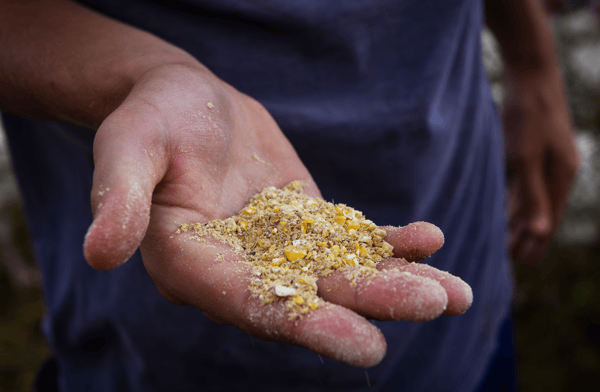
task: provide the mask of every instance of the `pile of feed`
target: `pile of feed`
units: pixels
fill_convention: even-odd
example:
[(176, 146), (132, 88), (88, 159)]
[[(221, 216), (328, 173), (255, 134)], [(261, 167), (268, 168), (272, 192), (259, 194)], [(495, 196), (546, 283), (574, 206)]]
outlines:
[(263, 304), (279, 301), (284, 301), (292, 319), (324, 304), (317, 295), (317, 279), (336, 271), (344, 271), (353, 285), (359, 276), (372, 276), (377, 273), (376, 262), (392, 255), (392, 246), (383, 240), (386, 233), (371, 221), (364, 218), (361, 212), (342, 204), (334, 204), (310, 197), (302, 192), (303, 184), (296, 180), (280, 190), (270, 186), (251, 198), (246, 206), (236, 216), (207, 223), (185, 224), (179, 227), (178, 232), (192, 232), (195, 239), (202, 241), (205, 236), (210, 235), (231, 245), (235, 251), (245, 255), (245, 263), (251, 265), (252, 271), (249, 288), (253, 296), (258, 297)]

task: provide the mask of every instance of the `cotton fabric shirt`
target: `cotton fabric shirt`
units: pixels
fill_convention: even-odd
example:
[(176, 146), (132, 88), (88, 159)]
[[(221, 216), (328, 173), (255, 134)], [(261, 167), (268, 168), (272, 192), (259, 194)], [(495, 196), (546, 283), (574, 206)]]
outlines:
[(478, 0), (355, 0), (342, 2), (273, 0), (131, 1), (93, 0), (84, 3), (109, 16), (152, 33), (188, 51), (223, 80), (262, 103), (274, 117), (317, 182), (325, 199), (349, 204), (380, 225), (404, 225), (421, 219), (439, 225), (446, 237), (445, 247), (425, 262), (462, 278), (473, 287), (474, 303), (464, 316), (442, 317), (427, 323), (377, 322), (388, 343), (388, 353), (381, 363), (367, 371), (317, 356), (306, 349), (257, 340), (235, 328), (213, 324), (197, 309), (175, 305), (162, 298), (144, 268), (138, 252), (123, 266), (108, 272), (95, 271), (83, 260), (82, 241), (92, 219), (89, 200), (93, 173), (92, 132), (72, 125), (39, 122), (5, 114), (4, 119), (33, 240), (42, 273), (47, 312), (42, 328), (59, 363), (60, 391), (359, 391), (368, 390), (471, 391), (477, 386), (495, 346), (498, 329), (509, 308), (511, 283), (505, 248), (504, 185), (502, 138), (481, 59), (480, 33), (483, 22), (483, 3)]

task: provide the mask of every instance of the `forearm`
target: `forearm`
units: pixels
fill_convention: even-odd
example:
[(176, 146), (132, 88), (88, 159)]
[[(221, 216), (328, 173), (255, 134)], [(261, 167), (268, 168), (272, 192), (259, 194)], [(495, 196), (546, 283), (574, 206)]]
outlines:
[(502, 48), (507, 68), (511, 71), (521, 73), (554, 71), (557, 65), (554, 41), (540, 1), (536, 0), (486, 0), (486, 22), (497, 38)]
[(0, 110), (16, 114), (47, 120), (76, 122), (94, 129), (124, 100), (138, 78), (150, 69), (165, 64), (180, 63), (201, 66), (187, 53), (152, 35), (102, 16), (67, 0), (17, 1), (1, 0), (0, 5), (0, 97)]

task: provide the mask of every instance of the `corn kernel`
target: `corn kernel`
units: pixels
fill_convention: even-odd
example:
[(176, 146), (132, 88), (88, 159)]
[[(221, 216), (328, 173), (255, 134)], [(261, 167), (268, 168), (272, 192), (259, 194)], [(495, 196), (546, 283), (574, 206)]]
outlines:
[(273, 207), (273, 212), (277, 213), (278, 212), (280, 211), (280, 207), (275, 207), (274, 209)]
[(238, 225), (243, 229), (246, 229), (248, 226), (248, 222), (246, 221), (240, 221)]
[(339, 215), (333, 218), (334, 222), (338, 223), (338, 224), (342, 225), (346, 222), (346, 218), (343, 216)]
[(248, 207), (244, 209), (242, 213), (247, 216), (251, 216), (256, 213), (256, 208), (252, 207)]
[(348, 222), (347, 227), (346, 225), (347, 232), (350, 232), (350, 230), (358, 230), (360, 228), (360, 224), (355, 222)]
[(390, 244), (384, 241), (382, 245), (382, 249), (387, 253), (392, 252), (393, 250), (393, 246)]
[(302, 305), (304, 302), (303, 298), (299, 296), (296, 296), (295, 299), (294, 299), (297, 304)]
[(262, 238), (257, 241), (257, 245), (261, 247), (262, 248), (269, 248), (272, 246), (270, 241), (268, 239)]
[(306, 233), (308, 224), (310, 224), (314, 223), (314, 219), (310, 218), (309, 218), (302, 220), (301, 227), (302, 233)]
[(276, 258), (272, 260), (271, 265), (272, 266), (277, 267), (281, 265), (284, 260), (283, 258)]
[(293, 262), (297, 260), (302, 259), (306, 257), (307, 253), (303, 251), (297, 249), (292, 246), (285, 249), (284, 248), (284, 253), (289, 261)]
[(297, 295), (297, 291), (293, 288), (280, 285), (278, 285), (274, 287), (275, 294), (280, 297), (290, 296), (294, 296)]

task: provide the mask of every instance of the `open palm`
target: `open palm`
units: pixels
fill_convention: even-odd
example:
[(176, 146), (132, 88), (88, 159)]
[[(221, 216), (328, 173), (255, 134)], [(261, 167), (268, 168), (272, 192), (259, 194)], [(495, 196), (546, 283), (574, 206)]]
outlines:
[[(199, 242), (174, 232), (181, 223), (205, 222), (234, 215), (243, 207), (250, 197), (268, 186), (281, 187), (296, 179), (306, 183), (305, 192), (314, 197), (320, 197), (319, 190), (292, 147), (268, 113), (260, 104), (227, 85), (201, 66), (168, 65), (153, 69), (139, 80), (123, 104), (104, 121), (97, 133), (94, 146), (95, 167), (92, 200), (94, 221), (87, 235), (84, 250), (89, 264), (100, 270), (115, 268), (127, 260), (139, 246), (145, 267), (162, 294), (172, 302), (195, 306), (215, 322), (233, 325), (258, 338), (303, 346), (323, 355), (357, 366), (374, 366), (385, 356), (386, 343), (380, 331), (366, 319), (425, 321), (444, 314), (460, 314), (469, 308), (472, 298), (470, 288), (458, 278), (425, 265), (415, 264), (398, 259), (388, 259), (379, 264), (383, 272), (368, 286), (351, 287), (343, 276), (334, 274), (319, 280), (319, 295), (330, 303), (292, 322), (279, 302), (263, 306), (248, 291), (248, 266), (234, 262), (241, 257), (219, 242)], [(432, 225), (420, 223), (401, 228), (384, 228), (388, 233), (386, 240), (395, 246), (395, 256), (417, 261), (433, 253), (444, 242), (441, 232)]]

